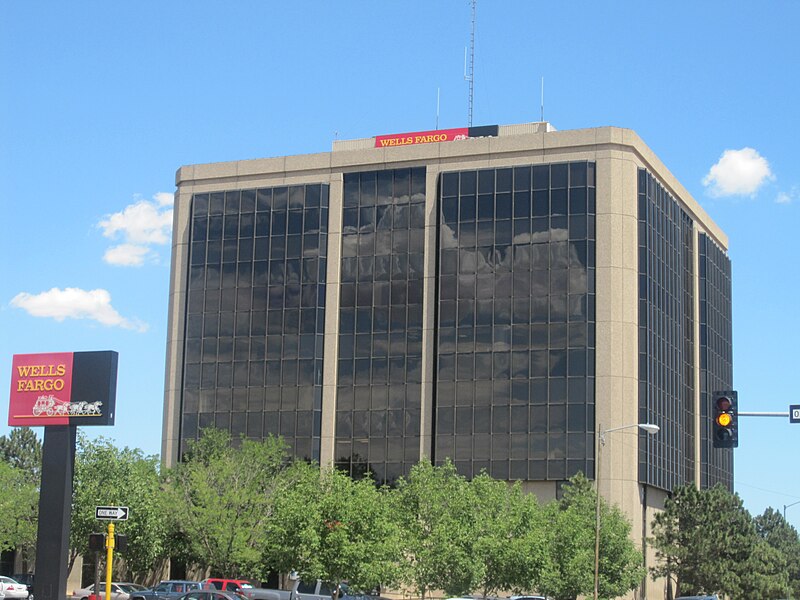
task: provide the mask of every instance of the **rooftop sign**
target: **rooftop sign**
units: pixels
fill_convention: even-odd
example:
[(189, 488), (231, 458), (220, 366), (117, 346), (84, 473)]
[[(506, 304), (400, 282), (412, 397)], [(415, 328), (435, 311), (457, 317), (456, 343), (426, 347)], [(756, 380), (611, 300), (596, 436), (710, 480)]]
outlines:
[(455, 141), (475, 137), (498, 136), (498, 126), (489, 126), (447, 129), (406, 133), (375, 136), (375, 147), (378, 148)]
[(8, 426), (85, 425), (114, 425), (118, 353), (111, 351), (95, 352), (77, 352), (13, 355)]

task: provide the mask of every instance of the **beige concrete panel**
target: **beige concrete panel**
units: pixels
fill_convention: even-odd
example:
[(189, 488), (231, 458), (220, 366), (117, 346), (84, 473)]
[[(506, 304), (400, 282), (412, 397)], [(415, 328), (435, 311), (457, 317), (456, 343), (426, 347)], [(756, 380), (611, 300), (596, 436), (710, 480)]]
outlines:
[(206, 179), (227, 178), (235, 178), (238, 174), (238, 161), (233, 161), (229, 162), (225, 162), (202, 164), (194, 165), (194, 170), (192, 180), (195, 181)]
[(320, 450), (320, 465), (329, 465), (334, 462), (335, 440), (336, 389), (336, 385), (323, 385), (322, 394), (322, 414)]
[(573, 148), (590, 145), (593, 146), (598, 144), (597, 138), (599, 131), (594, 129), (580, 129), (576, 130), (563, 130), (544, 134), (543, 145), (544, 150), (556, 149)]
[(536, 154), (542, 152), (545, 145), (545, 132), (533, 133), (505, 137), (489, 138), (490, 151), (493, 155), (503, 153), (511, 153), (523, 152)]
[(486, 155), (490, 154), (492, 146), (491, 141), (497, 138), (483, 137), (485, 138), (471, 138), (438, 144), (439, 150), (439, 159), (445, 159), (468, 155), (474, 158), (482, 155)]
[(433, 442), (433, 409), (432, 400), (434, 384), (431, 380), (423, 381), (421, 388), (421, 399), (420, 440), (420, 457), (430, 458), (432, 456)]
[[(637, 326), (617, 320), (607, 320), (603, 321), (597, 320), (596, 325), (596, 376), (621, 376), (620, 366), (628, 361), (636, 359), (637, 353), (636, 342)], [(636, 376), (634, 373), (625, 376)]]
[(384, 159), (386, 163), (401, 163), (414, 161), (426, 164), (430, 162), (438, 159), (441, 146), (452, 142), (445, 142), (443, 143), (436, 143), (416, 144), (404, 146), (387, 147), (385, 149)]
[(288, 156), (285, 159), (284, 169), (287, 174), (300, 171), (328, 171), (331, 167), (331, 153), (319, 153), (315, 154), (311, 154)]
[(556, 482), (550, 481), (523, 481), (521, 484), (523, 491), (536, 496), (539, 504), (544, 504), (556, 500), (557, 494)]
[[(275, 157), (271, 158), (262, 158), (237, 161), (237, 171), (236, 173), (238, 177), (247, 177), (255, 175), (260, 176), (269, 176), (282, 175), (287, 169), (286, 165), (287, 159), (296, 157)], [(312, 157), (318, 155), (308, 155)]]
[(177, 169), (175, 175), (175, 185), (176, 187), (181, 185), (185, 182), (191, 182), (194, 178), (194, 165), (188, 165), (186, 166), (182, 166)]
[(625, 313), (623, 304), (625, 295), (623, 269), (608, 267), (596, 268), (596, 319), (598, 323), (606, 321), (624, 321)]
[(624, 250), (623, 245), (625, 227), (624, 223), (625, 219), (618, 214), (597, 214), (596, 219), (596, 266), (598, 270), (604, 268), (619, 268), (624, 264), (623, 257)]
[(330, 168), (334, 170), (360, 170), (358, 168), (381, 169), (386, 161), (386, 149), (380, 148), (368, 148), (370, 149), (358, 150), (338, 151), (331, 154), (331, 159)]

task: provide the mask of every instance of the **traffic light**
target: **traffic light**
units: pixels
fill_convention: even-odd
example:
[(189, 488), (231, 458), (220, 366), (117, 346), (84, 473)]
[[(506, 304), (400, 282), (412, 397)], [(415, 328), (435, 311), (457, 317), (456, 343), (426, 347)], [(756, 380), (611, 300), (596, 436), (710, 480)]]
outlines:
[(89, 541), (88, 546), (90, 551), (100, 551), (104, 550), (105, 546), (105, 535), (101, 533), (90, 533), (89, 536)]
[(115, 550), (119, 552), (126, 552), (128, 548), (128, 544), (127, 535), (119, 534), (114, 534), (115, 540)]
[(717, 391), (712, 394), (713, 440), (713, 447), (718, 448), (734, 448), (738, 447), (738, 395), (736, 391)]

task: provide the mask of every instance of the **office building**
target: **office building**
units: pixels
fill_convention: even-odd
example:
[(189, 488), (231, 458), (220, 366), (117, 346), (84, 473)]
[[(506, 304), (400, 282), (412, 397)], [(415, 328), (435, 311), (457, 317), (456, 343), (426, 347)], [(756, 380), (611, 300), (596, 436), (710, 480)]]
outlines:
[[(177, 173), (162, 456), (171, 463), (203, 427), (219, 427), (257, 439), (274, 433), (284, 437), (296, 455), (335, 464), (355, 474), (369, 470), (381, 481), (392, 482), (425, 455), (439, 463), (449, 456), (464, 476), (485, 470), (498, 479), (519, 480), (545, 500), (557, 496), (561, 483), (578, 472), (595, 476), (596, 432), (622, 427), (606, 436), (599, 490), (628, 514), (639, 542), (670, 489), (683, 483), (732, 485), (732, 451), (712, 448), (709, 410), (711, 390), (732, 388), (731, 285), (726, 236), (634, 131), (610, 127), (556, 132), (547, 122), (405, 134), (334, 142), (332, 152), (181, 167)], [(634, 424), (658, 424), (658, 435), (645, 435)]]

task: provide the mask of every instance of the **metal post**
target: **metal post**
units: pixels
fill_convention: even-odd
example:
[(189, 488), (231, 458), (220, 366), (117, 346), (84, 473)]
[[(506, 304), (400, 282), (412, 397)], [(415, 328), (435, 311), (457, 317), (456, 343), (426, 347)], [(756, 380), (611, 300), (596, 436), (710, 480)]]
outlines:
[(113, 522), (108, 523), (108, 531), (106, 539), (107, 556), (106, 573), (106, 593), (105, 600), (110, 600), (112, 596), (111, 595), (112, 569), (114, 542), (115, 544), (114, 533), (115, 526)]

